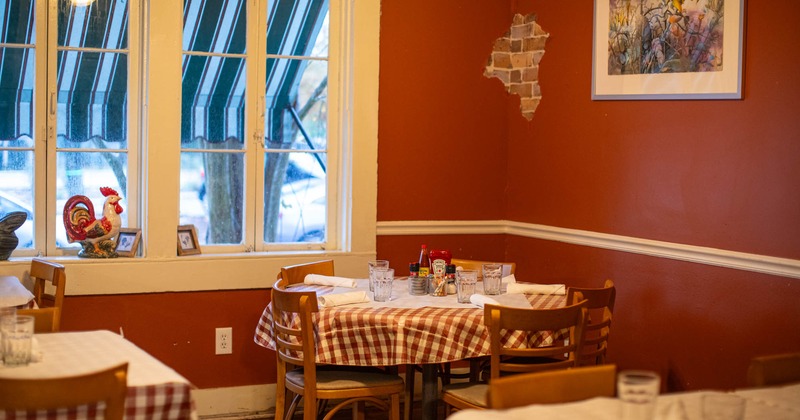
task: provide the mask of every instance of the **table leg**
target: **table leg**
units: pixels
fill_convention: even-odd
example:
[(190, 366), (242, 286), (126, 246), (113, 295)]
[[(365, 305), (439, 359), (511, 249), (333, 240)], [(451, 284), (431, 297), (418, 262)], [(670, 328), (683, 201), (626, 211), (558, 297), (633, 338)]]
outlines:
[(437, 372), (437, 364), (422, 364), (422, 420), (433, 420), (437, 419), (438, 413), (438, 398), (439, 394)]

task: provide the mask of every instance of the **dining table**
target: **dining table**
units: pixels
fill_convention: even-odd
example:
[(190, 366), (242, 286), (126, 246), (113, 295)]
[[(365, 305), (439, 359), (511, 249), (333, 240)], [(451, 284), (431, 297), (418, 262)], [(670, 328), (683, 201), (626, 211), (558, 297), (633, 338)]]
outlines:
[(34, 299), (34, 295), (20, 282), (19, 278), (12, 276), (0, 276), (0, 308), (7, 307), (23, 307), (29, 304)]
[[(653, 420), (704, 420), (710, 418), (729, 418), (720, 415), (716, 416), (708, 409), (714, 401), (725, 401), (727, 408), (731, 406), (731, 398), (744, 404), (743, 416), (737, 420), (793, 420), (800, 419), (800, 382), (778, 386), (740, 389), (728, 392), (716, 390), (703, 390), (662, 394), (657, 397)], [(623, 419), (623, 402), (616, 398), (598, 397), (577, 402), (554, 404), (537, 404), (501, 410), (481, 410), (473, 409), (461, 410), (450, 416), (447, 420), (483, 420), (489, 418), (496, 420), (526, 420), (536, 418), (555, 420), (583, 419), (588, 420), (612, 420)]]
[[(127, 381), (128, 388), (125, 405), (125, 419), (198, 419), (191, 392), (193, 385), (177, 372), (117, 333), (105, 330), (34, 334), (32, 361), (26, 366), (7, 367), (0, 364), (0, 378), (41, 379), (79, 375), (101, 370), (128, 362)], [(78, 407), (17, 413), (0, 411), (1, 418), (51, 419), (92, 419), (99, 413), (94, 407), (85, 405)]]
[[(437, 419), (439, 394), (437, 368), (441, 363), (454, 362), (488, 355), (490, 350), (488, 331), (485, 327), (482, 308), (474, 303), (458, 303), (455, 293), (445, 296), (409, 295), (408, 280), (400, 278), (394, 281), (391, 298), (385, 302), (374, 302), (366, 279), (356, 279), (356, 288), (327, 286), (301, 283), (290, 285), (290, 290), (315, 291), (318, 297), (363, 291), (368, 298), (362, 302), (330, 307), (320, 306), (319, 312), (315, 314), (316, 362), (322, 364), (353, 366), (407, 366), (422, 365), (422, 419)], [(532, 308), (551, 308), (563, 306), (567, 298), (562, 294), (514, 294), (491, 295), (492, 300), (502, 305)], [(542, 331), (532, 334), (514, 331), (503, 337), (507, 345), (520, 347), (545, 345), (565, 332)], [(271, 306), (267, 304), (255, 329), (254, 341), (261, 346), (274, 350)], [(483, 290), (480, 281), (476, 290)]]

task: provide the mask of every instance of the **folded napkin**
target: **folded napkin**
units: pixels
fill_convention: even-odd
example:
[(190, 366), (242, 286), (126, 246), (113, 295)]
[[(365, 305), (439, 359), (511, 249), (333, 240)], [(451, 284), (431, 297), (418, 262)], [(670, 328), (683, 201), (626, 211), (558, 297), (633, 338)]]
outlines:
[(359, 303), (370, 302), (366, 291), (355, 291), (353, 292), (340, 293), (323, 295), (318, 297), (319, 306), (326, 307), (333, 307), (343, 305)]
[(510, 274), (510, 275), (502, 277), (501, 281), (502, 283), (503, 284), (516, 283), (516, 280), (514, 274)]
[(475, 305), (483, 308), (485, 304), (500, 305), (499, 302), (492, 298), (484, 295), (478, 294), (473, 294), (470, 298), (470, 302)]
[(307, 274), (303, 282), (306, 284), (322, 285), (326, 286), (341, 287), (356, 288), (357, 286), (356, 280), (348, 278), (331, 276), (327, 276), (315, 274)]
[(544, 284), (522, 283), (509, 283), (506, 291), (510, 294), (516, 293), (531, 294), (554, 295), (565, 295), (566, 291), (566, 288), (564, 284)]

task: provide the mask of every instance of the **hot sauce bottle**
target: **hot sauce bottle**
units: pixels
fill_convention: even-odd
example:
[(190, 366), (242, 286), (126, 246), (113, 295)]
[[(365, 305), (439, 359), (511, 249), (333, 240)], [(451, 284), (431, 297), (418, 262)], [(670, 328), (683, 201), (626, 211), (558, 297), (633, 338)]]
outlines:
[(427, 277), (430, 273), (430, 265), (429, 252), (426, 244), (422, 244), (420, 254), (419, 261), (419, 274), (418, 272), (419, 277)]

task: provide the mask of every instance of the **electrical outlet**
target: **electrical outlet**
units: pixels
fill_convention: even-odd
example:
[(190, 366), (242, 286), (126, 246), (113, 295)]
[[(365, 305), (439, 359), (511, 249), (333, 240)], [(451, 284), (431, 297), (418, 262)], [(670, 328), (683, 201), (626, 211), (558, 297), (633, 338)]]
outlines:
[(223, 328), (216, 328), (215, 353), (216, 355), (225, 354), (232, 354), (232, 327), (225, 327)]

